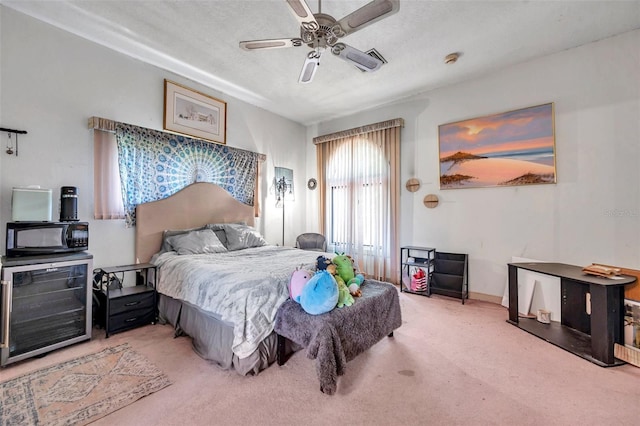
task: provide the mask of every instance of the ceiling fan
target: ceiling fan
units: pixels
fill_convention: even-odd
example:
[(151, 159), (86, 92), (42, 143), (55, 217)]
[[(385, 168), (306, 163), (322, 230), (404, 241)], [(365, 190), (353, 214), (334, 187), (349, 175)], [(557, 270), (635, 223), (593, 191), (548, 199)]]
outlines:
[(318, 13), (312, 13), (305, 0), (286, 0), (291, 11), (300, 24), (300, 38), (289, 38), (243, 41), (239, 43), (241, 48), (249, 51), (279, 48), (298, 47), (305, 45), (313, 49), (308, 53), (299, 77), (299, 83), (311, 83), (320, 63), (320, 59), (325, 50), (330, 49), (333, 54), (354, 65), (362, 71), (371, 72), (376, 71), (383, 65), (383, 61), (344, 43), (338, 41), (339, 39), (368, 26), (399, 11), (399, 0), (374, 0), (339, 20), (327, 14), (321, 13), (321, 0), (318, 1)]

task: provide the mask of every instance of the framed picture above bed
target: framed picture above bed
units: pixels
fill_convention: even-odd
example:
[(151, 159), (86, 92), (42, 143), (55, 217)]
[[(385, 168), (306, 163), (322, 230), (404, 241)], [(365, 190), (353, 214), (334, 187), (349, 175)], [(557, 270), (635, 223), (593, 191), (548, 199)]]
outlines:
[(508, 186), (556, 183), (554, 112), (554, 103), (540, 105), (441, 125), (438, 129), (439, 141), (440, 189), (447, 189)]
[(222, 144), (226, 144), (226, 102), (185, 87), (168, 80), (164, 80), (164, 95), (165, 101), (163, 126), (165, 130), (183, 134), (196, 138), (211, 141)]

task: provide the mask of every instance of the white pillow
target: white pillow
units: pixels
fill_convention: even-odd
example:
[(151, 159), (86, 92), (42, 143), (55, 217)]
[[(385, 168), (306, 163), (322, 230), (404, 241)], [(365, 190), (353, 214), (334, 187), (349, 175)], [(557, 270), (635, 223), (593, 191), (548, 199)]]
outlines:
[(200, 230), (196, 230), (183, 234), (175, 235), (167, 238), (167, 240), (173, 250), (177, 252), (180, 255), (194, 254), (215, 253), (220, 253), (228, 251), (211, 229), (202, 229)]

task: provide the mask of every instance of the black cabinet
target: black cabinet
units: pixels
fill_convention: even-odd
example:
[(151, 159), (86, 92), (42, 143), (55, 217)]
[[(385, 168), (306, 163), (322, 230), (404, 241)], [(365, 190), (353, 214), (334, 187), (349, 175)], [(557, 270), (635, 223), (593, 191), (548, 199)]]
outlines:
[[(605, 367), (618, 365), (624, 363), (615, 357), (614, 344), (623, 344), (624, 314), (623, 316), (624, 286), (636, 282), (636, 277), (620, 275), (614, 279), (585, 274), (580, 266), (557, 263), (533, 263), (508, 263), (509, 293), (509, 317), (508, 322), (544, 340), (598, 365)], [(520, 318), (518, 311), (518, 269), (523, 269), (560, 278), (561, 294), (561, 322), (541, 323), (534, 318)]]
[(0, 284), (0, 365), (2, 366), (47, 352), (91, 338), (91, 294), (90, 277), (93, 259), (92, 255), (87, 252), (67, 255), (29, 256), (14, 258), (2, 257), (2, 280)]
[[(108, 338), (110, 334), (131, 329), (143, 325), (155, 323), (157, 319), (156, 296), (156, 267), (152, 264), (134, 264), (113, 267), (99, 268), (94, 271), (94, 292), (98, 305), (97, 314), (98, 324), (104, 328)], [(125, 272), (135, 272), (135, 285), (129, 287), (123, 282)]]
[(434, 265), (430, 285), (430, 294), (438, 294), (461, 299), (463, 304), (468, 297), (468, 254), (440, 252), (436, 251), (434, 261)]
[(461, 299), (462, 303), (468, 298), (468, 254), (440, 252), (434, 248), (418, 246), (405, 246), (400, 249), (401, 270), (400, 283), (401, 291), (426, 296), (433, 294), (438, 294)]

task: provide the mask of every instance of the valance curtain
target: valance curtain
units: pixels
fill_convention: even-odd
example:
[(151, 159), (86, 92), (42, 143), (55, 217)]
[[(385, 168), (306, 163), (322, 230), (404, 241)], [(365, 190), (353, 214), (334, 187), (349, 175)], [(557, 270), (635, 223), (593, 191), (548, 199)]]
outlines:
[(317, 148), (320, 200), (321, 232), (327, 236), (333, 250), (351, 255), (356, 262), (358, 269), (369, 277), (396, 283), (399, 275), (398, 244), (400, 140), (400, 129), (404, 122), (401, 118), (329, 135), (313, 138)]
[(254, 206), (254, 198), (260, 154), (164, 132), (144, 128), (123, 123), (116, 123), (115, 127), (122, 195), (127, 226), (135, 226), (135, 207), (139, 204), (165, 198), (194, 182), (207, 182), (214, 183), (224, 188), (236, 199), (248, 205)]

